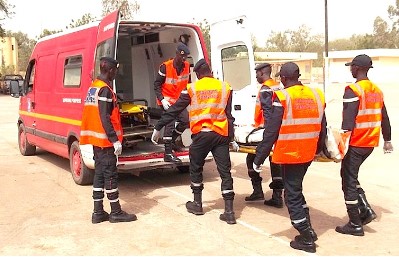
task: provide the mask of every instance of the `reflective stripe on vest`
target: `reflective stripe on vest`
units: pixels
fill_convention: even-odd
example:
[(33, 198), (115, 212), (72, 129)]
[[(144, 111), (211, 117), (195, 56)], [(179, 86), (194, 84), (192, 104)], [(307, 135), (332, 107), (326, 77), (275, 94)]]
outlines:
[[(168, 100), (172, 105), (176, 102), (179, 97), (182, 90), (186, 88), (189, 80), (190, 69), (190, 65), (186, 60), (184, 63), (184, 67), (180, 74), (181, 75), (177, 75), (177, 71), (173, 65), (174, 58), (163, 63), (165, 66), (166, 71), (164, 84), (162, 86), (162, 94), (166, 100)], [(158, 105), (162, 104), (158, 98), (157, 100)]]
[(350, 140), (349, 145), (361, 147), (374, 147), (378, 146), (380, 137), (380, 133), (382, 117), (383, 95), (380, 89), (369, 80), (363, 80), (354, 84), (348, 85), (359, 98), (359, 106), (358, 113), (355, 120), (355, 126), (352, 132)]
[[(257, 96), (256, 101), (254, 117), (254, 124), (255, 128), (257, 128), (264, 125), (265, 124), (263, 112), (261, 105), (260, 98), (261, 91), (262, 93), (264, 89), (261, 87)], [(278, 83), (272, 79), (267, 79), (263, 84), (273, 91), (277, 91), (282, 89), (282, 88), (279, 83)]]
[(230, 93), (230, 86), (226, 83), (213, 78), (204, 78), (187, 86), (187, 90), (191, 98), (191, 103), (187, 108), (189, 112), (190, 128), (193, 134), (200, 132), (204, 128), (209, 129), (223, 136), (228, 136), (228, 122), (225, 110)]
[[(82, 118), (82, 122), (80, 136), (80, 144), (91, 144), (95, 146), (102, 147), (111, 147), (114, 145), (109, 140), (102, 125), (102, 124), (99, 112), (98, 103), (100, 101), (111, 102), (116, 101), (116, 97), (112, 90), (109, 88), (112, 93), (112, 100), (105, 97), (99, 97), (98, 94), (101, 88), (109, 86), (106, 83), (100, 80), (96, 79), (88, 90), (84, 105)], [(115, 131), (119, 141), (122, 142), (123, 136), (121, 124), (120, 119), (119, 107), (116, 105), (111, 114), (111, 122)]]
[[(325, 103), (322, 93), (313, 88), (302, 86), (293, 86), (283, 90), (275, 92), (285, 110), (277, 141), (273, 150), (272, 161), (276, 163), (292, 164), (299, 163), (304, 163), (312, 161), (316, 152), (318, 139), (321, 128), (321, 121), (323, 116)], [(299, 96), (298, 92), (302, 93)]]

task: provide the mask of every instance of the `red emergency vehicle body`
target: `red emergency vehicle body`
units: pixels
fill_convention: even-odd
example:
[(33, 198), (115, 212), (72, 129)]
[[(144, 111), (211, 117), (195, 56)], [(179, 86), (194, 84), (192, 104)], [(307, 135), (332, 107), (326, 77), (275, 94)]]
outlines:
[[(20, 102), (18, 126), (19, 146), (22, 155), (34, 155), (37, 147), (69, 159), (73, 179), (78, 184), (88, 184), (92, 183), (94, 163), (92, 156), (91, 147), (79, 145), (81, 119), (84, 101), (88, 88), (93, 80), (99, 73), (99, 59), (103, 56), (110, 56), (119, 60), (123, 74), (117, 78), (113, 89), (118, 93), (123, 93), (127, 99), (142, 98), (148, 103), (149, 107), (156, 107), (155, 95), (153, 91), (153, 82), (159, 65), (166, 59), (174, 57), (177, 34), (183, 31), (192, 38), (198, 37), (191, 41), (192, 63), (202, 58), (207, 59), (205, 44), (199, 27), (189, 24), (153, 23), (119, 21), (119, 12), (114, 12), (99, 22), (94, 23), (43, 38), (37, 43), (30, 58)], [(138, 143), (131, 149), (124, 149), (119, 159), (119, 169), (124, 170), (142, 170), (160, 168), (176, 167), (175, 164), (163, 162), (163, 145), (154, 146), (146, 136), (142, 143)], [(177, 154), (183, 161), (182, 165), (176, 168), (187, 171), (189, 163), (188, 149)], [(145, 62), (153, 64), (147, 70), (143, 70)], [(158, 48), (158, 53), (149, 50)], [(153, 130), (151, 126), (146, 135)], [(195, 75), (190, 76), (195, 79)]]

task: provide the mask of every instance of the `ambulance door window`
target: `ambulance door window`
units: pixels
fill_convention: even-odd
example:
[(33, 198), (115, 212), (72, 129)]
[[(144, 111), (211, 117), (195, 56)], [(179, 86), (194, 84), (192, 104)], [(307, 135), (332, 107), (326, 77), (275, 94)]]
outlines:
[(251, 83), (251, 77), (250, 64), (248, 54), (248, 48), (244, 45), (238, 45), (240, 46), (235, 46), (222, 49), (221, 53), (222, 55), (222, 67), (224, 80), (230, 84), (234, 90), (239, 90), (245, 87)]
[(82, 57), (83, 56), (79, 55), (78, 56), (74, 56), (68, 57), (65, 59), (64, 66), (64, 87), (67, 88), (79, 88), (81, 84), (82, 63)]

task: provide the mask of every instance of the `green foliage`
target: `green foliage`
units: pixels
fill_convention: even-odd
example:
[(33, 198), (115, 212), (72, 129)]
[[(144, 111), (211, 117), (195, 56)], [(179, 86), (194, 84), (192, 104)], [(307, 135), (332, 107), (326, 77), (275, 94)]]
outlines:
[(85, 13), (80, 19), (76, 20), (76, 21), (72, 19), (71, 23), (65, 28), (73, 28), (81, 26), (92, 22), (95, 21), (95, 17), (92, 17), (90, 13)]
[(211, 56), (211, 52), (210, 54), (211, 49), (210, 34), (210, 25), (206, 19), (205, 19), (202, 21), (196, 21), (194, 18), (193, 21), (191, 23), (196, 25), (200, 28), (203, 35), (204, 39), (208, 54), (208, 57), (210, 60)]
[(110, 13), (118, 9), (120, 10), (122, 17), (122, 19), (126, 20), (130, 20), (133, 19), (133, 13), (137, 14), (140, 9), (140, 7), (139, 3), (135, 0), (133, 4), (130, 4), (128, 0), (102, 0), (102, 7), (103, 5), (102, 15), (105, 16)]
[(35, 40), (29, 39), (27, 34), (20, 32), (15, 32), (7, 31), (5, 36), (13, 37), (15, 38), (18, 46), (18, 66), (20, 70), (21, 71), (25, 71), (26, 67), (27, 67), (30, 56), (36, 42)]
[(7, 0), (0, 0), (0, 37), (2, 37), (5, 35), (5, 31), (3, 27), (3, 20), (5, 20), (7, 18), (11, 18), (14, 14), (15, 13), (11, 10), (16, 6), (8, 4)]

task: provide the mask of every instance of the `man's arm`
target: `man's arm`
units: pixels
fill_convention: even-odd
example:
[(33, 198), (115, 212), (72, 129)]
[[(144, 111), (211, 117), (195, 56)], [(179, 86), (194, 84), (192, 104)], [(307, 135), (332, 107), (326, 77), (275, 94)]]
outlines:
[(235, 119), (232, 115), (232, 91), (230, 91), (230, 93), (225, 110), (226, 115), (228, 122), (228, 129), (230, 141), (233, 141), (234, 139), (234, 123)]
[(187, 91), (188, 90), (183, 90), (175, 104), (174, 104), (162, 114), (161, 118), (157, 123), (154, 128), (159, 131), (167, 124), (175, 120), (178, 115), (190, 104), (191, 100), (191, 99)]
[(386, 108), (385, 103), (382, 109), (382, 121), (381, 125), (383, 137), (384, 141), (391, 141), (391, 127), (389, 117)]
[(320, 153), (323, 149), (325, 146), (325, 141), (327, 133), (327, 122), (325, 113), (323, 113), (323, 115), (321, 123), (321, 128), (319, 136), (317, 145), (317, 149), (316, 153)]
[(113, 126), (111, 122), (111, 115), (116, 103), (114, 102), (113, 98), (113, 94), (108, 87), (104, 87), (99, 90), (99, 93), (98, 105), (99, 110), (101, 123), (110, 142), (114, 143), (114, 142), (118, 141), (118, 138)]
[(266, 86), (262, 86), (259, 92), (260, 101), (264, 119), (265, 123), (271, 119), (272, 107), (272, 98), (273, 92), (270, 88)]
[(359, 106), (359, 99), (357, 95), (353, 92), (353, 90), (348, 87), (345, 90), (343, 98), (343, 117), (341, 129), (347, 131), (351, 131), (354, 129), (355, 125), (355, 120), (358, 112)]
[(164, 64), (161, 64), (158, 73), (154, 82), (154, 88), (155, 94), (158, 100), (162, 101), (163, 97), (164, 98), (162, 94), (162, 87), (165, 82), (166, 78), (166, 68)]
[(263, 139), (257, 147), (256, 150), (256, 156), (253, 163), (257, 166), (259, 166), (264, 163), (265, 159), (269, 156), (270, 152), (272, 149), (273, 145), (277, 140), (282, 122), (284, 111), (284, 109), (281, 104), (277, 97), (276, 97), (273, 103), (272, 107), (272, 111), (270, 119), (265, 125), (265, 127), (263, 135)]

